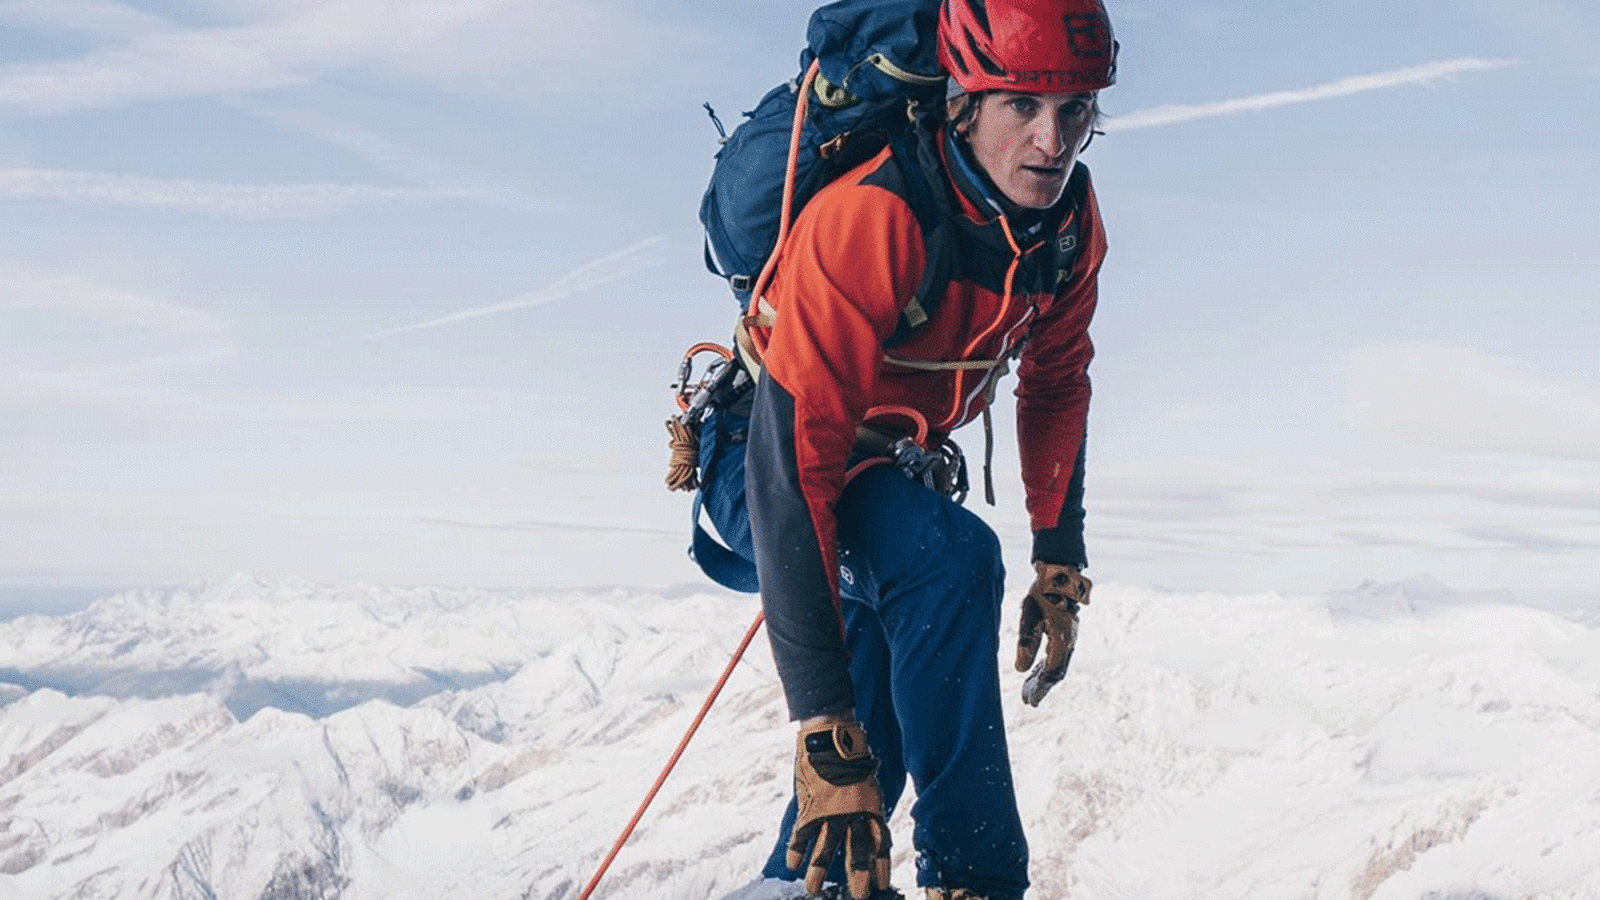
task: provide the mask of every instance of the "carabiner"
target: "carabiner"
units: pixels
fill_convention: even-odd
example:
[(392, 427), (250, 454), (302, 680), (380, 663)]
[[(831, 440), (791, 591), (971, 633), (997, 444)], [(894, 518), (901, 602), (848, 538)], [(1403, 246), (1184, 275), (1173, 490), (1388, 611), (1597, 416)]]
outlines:
[[(734, 354), (732, 350), (714, 342), (702, 342), (694, 345), (687, 350), (679, 366), (676, 379), (670, 386), (680, 410), (687, 413), (692, 408), (696, 396), (719, 371), (733, 360)], [(698, 381), (691, 382), (695, 358), (704, 353), (713, 353), (721, 359), (709, 365)]]

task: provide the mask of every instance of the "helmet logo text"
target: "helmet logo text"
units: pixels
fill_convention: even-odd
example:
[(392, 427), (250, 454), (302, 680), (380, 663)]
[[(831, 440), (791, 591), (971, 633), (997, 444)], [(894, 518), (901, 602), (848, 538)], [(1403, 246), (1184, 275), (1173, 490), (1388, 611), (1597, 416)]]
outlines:
[(1046, 88), (1069, 89), (1085, 85), (1097, 87), (1103, 82), (1105, 72), (1084, 72), (1043, 70), (1033, 71), (1005, 72), (1004, 79), (1007, 83), (1028, 88)]
[(1104, 15), (1096, 13), (1089, 14), (1072, 14), (1064, 17), (1069, 49), (1077, 56), (1082, 57), (1100, 58), (1106, 56), (1110, 42), (1109, 36), (1110, 32), (1109, 22)]

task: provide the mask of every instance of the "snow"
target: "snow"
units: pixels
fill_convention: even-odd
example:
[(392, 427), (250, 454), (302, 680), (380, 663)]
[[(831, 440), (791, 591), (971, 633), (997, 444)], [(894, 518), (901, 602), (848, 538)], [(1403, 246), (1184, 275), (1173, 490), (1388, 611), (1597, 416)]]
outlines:
[[(0, 626), (0, 718), (0, 899), (267, 898), (573, 900), (657, 775), (757, 610), (752, 598), (715, 591), (601, 589), (552, 592), (328, 586), (240, 577), (184, 590), (127, 592), (68, 616), (25, 616)], [(1012, 752), (1033, 854), (1034, 897), (1099, 900), (1228, 897), (1334, 900), (1600, 899), (1600, 636), (1593, 608), (1559, 615), (1500, 592), (1462, 591), (1422, 578), (1317, 597), (1187, 594), (1099, 584), (1069, 676), (1037, 710), (1019, 703), (1020, 675), (1005, 672)], [(755, 878), (788, 791), (790, 730), (764, 638), (755, 642), (672, 777), (594, 896), (691, 900), (722, 896)], [(895, 816), (895, 884), (913, 887), (907, 798)], [(71, 692), (39, 685), (71, 680)]]

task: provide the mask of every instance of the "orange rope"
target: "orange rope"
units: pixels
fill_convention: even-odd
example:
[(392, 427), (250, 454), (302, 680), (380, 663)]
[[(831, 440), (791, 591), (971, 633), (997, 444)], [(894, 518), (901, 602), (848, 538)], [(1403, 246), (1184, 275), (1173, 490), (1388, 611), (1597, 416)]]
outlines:
[(811, 90), (820, 68), (820, 61), (814, 60), (801, 81), (793, 122), (789, 155), (787, 163), (779, 229), (777, 240), (762, 269), (752, 290), (751, 317), (757, 314), (756, 306), (771, 277), (791, 223), (792, 211), (797, 165), (804, 122)]
[(720, 677), (657, 779), (588, 884), (577, 900), (588, 900), (609, 867), (636, 827), (682, 755), (740, 660), (762, 625), (765, 614), (758, 613)]
[(864, 421), (889, 416), (899, 416), (905, 418), (914, 426), (915, 432), (912, 436), (914, 442), (925, 449), (930, 434), (930, 430), (926, 417), (917, 410), (906, 406), (898, 405), (881, 405), (870, 408), (863, 417)]
[[(764, 621), (764, 614), (758, 613), (717, 682), (662, 771), (619, 837), (577, 900), (588, 900), (619, 852), (631, 835), (677, 763)], [(771, 277), (778, 255), (791, 223), (797, 164), (809, 96), (821, 63), (813, 59), (799, 86), (786, 171), (778, 237), (773, 251), (768, 257), (752, 291), (752, 298), (760, 297)], [(758, 314), (754, 301), (751, 308), (751, 317)]]
[(863, 472), (876, 466), (892, 464), (894, 460), (881, 456), (867, 458), (848, 470), (843, 483), (848, 484)]
[[(865, 420), (887, 416), (900, 416), (911, 422), (916, 430), (911, 439), (920, 447), (926, 450), (930, 432), (926, 417), (913, 408), (896, 405), (881, 405), (869, 409), (863, 418)], [(865, 471), (878, 465), (891, 464), (895, 461), (886, 456), (873, 456), (860, 462), (846, 472), (844, 483), (848, 484)]]

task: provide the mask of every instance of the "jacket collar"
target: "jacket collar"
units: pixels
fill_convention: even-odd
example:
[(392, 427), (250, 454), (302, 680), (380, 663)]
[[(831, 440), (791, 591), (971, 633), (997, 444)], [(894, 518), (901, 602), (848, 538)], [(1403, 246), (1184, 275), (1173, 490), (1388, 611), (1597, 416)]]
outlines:
[(1003, 217), (1021, 247), (1027, 248), (1058, 230), (1070, 214), (1072, 206), (1070, 196), (1065, 195), (1056, 205), (1044, 211), (1020, 208), (1008, 200), (977, 163), (966, 141), (947, 127), (940, 127), (936, 137), (940, 166), (953, 190), (961, 213), (976, 223), (998, 226)]

